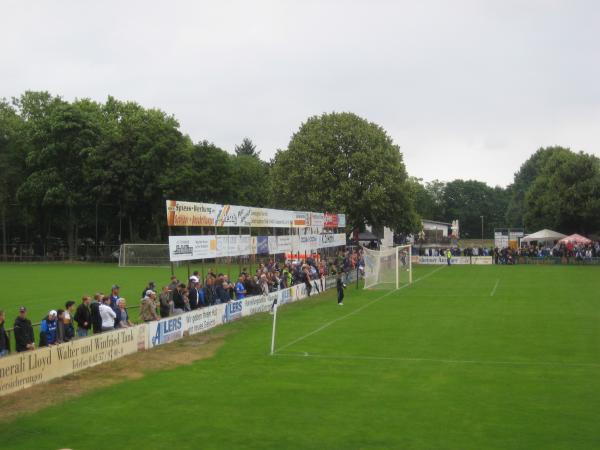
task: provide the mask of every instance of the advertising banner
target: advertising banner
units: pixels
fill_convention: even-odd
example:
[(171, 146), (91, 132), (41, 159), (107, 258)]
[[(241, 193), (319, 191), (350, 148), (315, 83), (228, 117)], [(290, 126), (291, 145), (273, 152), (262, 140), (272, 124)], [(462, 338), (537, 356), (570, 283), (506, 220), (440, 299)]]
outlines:
[(338, 217), (338, 215), (333, 213), (325, 213), (324, 216), (325, 216), (324, 225), (325, 228), (338, 228), (339, 224)]
[(345, 215), (293, 211), (233, 205), (226, 205), (170, 200), (166, 200), (167, 222), (169, 227), (188, 226), (233, 227), (278, 228), (307, 227), (312, 226), (316, 228), (345, 226)]
[(215, 236), (169, 236), (169, 249), (170, 261), (182, 261), (204, 259), (213, 258), (217, 256), (217, 240)]
[(346, 226), (346, 218), (345, 214), (338, 214), (338, 227), (341, 228), (345, 228)]
[(230, 322), (238, 319), (242, 317), (243, 313), (245, 299), (243, 300), (238, 300), (229, 302), (225, 306), (224, 313), (222, 317), (222, 323)]
[[(447, 264), (447, 258), (443, 256), (418, 256), (418, 264), (427, 264), (440, 265)], [(460, 265), (470, 264), (470, 257), (466, 256), (453, 256), (451, 259), (451, 264), (455, 264)]]
[(113, 360), (146, 348), (146, 324), (99, 334), (90, 337), (79, 339), (51, 347), (44, 347), (34, 351), (18, 353), (0, 359), (0, 395), (3, 395), (76, 372), (80, 370)]
[(276, 253), (286, 253), (291, 251), (292, 249), (292, 236), (286, 235), (284, 236), (278, 236), (277, 239), (277, 246), (278, 252)]
[(475, 256), (471, 257), (471, 264), (482, 265), (492, 265), (493, 263), (493, 257), (491, 256)]
[(192, 335), (198, 333), (206, 331), (222, 323), (222, 318), (224, 314), (226, 305), (224, 304), (218, 304), (210, 307), (199, 309), (183, 314), (185, 327), (184, 334)]
[(153, 348), (153, 347), (177, 340), (182, 338), (184, 334), (184, 326), (185, 324), (183, 315), (177, 315), (179, 316), (168, 317), (157, 321), (149, 322), (146, 324), (148, 328), (148, 339), (147, 348)]

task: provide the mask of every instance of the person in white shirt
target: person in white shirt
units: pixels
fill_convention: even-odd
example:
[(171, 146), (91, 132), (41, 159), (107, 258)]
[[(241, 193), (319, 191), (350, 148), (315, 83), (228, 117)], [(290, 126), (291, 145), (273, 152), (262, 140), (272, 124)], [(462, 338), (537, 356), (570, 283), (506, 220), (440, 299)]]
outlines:
[(110, 306), (110, 297), (105, 297), (102, 302), (99, 306), (99, 311), (102, 323), (102, 332), (109, 331), (114, 329), (115, 325), (116, 314)]

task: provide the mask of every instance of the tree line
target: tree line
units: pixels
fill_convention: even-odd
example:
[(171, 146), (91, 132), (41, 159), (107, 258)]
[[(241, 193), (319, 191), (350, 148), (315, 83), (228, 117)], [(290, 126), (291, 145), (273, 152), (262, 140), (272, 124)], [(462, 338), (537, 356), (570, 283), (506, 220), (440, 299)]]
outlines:
[(554, 228), (566, 232), (596, 233), (600, 228), (600, 163), (595, 156), (561, 147), (541, 148), (519, 168), (512, 184), (504, 188), (473, 180), (435, 181), (426, 183), (407, 174), (400, 149), (382, 127), (350, 113), (334, 113), (311, 117), (301, 124), (285, 149), (280, 149), (270, 161), (263, 161), (251, 139), (244, 139), (232, 154), (205, 139), (195, 142), (181, 131), (176, 118), (160, 110), (109, 97), (102, 103), (82, 98), (70, 102), (46, 92), (27, 92), (11, 100), (0, 100), (0, 221), (3, 255), (14, 242), (37, 242), (42, 249), (53, 239), (63, 239), (73, 257), (78, 243), (164, 242), (166, 238), (165, 198), (289, 209), (346, 212), (348, 229), (386, 226), (401, 234), (418, 232), (421, 218), (448, 221), (459, 218), (463, 237), (480, 237), (482, 215), (485, 219), (485, 234), (489, 237), (494, 227)]

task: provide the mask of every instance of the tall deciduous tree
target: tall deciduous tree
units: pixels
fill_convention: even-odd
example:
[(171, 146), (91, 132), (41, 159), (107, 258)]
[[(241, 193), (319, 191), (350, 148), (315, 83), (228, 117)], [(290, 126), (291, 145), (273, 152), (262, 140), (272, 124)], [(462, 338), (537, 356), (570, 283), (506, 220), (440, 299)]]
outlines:
[(522, 164), (519, 170), (515, 174), (513, 183), (508, 187), (509, 197), (509, 202), (507, 206), (506, 217), (507, 226), (520, 227), (524, 227), (524, 218), (526, 211), (525, 195), (539, 174), (547, 160), (555, 154), (571, 152), (569, 149), (561, 147), (549, 147), (538, 149), (535, 153)]
[(411, 191), (407, 181), (407, 175), (399, 148), (381, 127), (351, 113), (333, 113), (309, 118), (293, 136), (286, 150), (278, 152), (273, 162), (271, 178), (274, 184), (272, 190), (272, 204), (282, 207), (301, 210), (328, 210), (348, 213), (348, 226), (362, 228), (367, 224), (379, 229), (386, 226), (399, 233), (415, 231), (419, 228), (418, 216), (415, 211), (410, 195)]
[(525, 196), (525, 224), (529, 229), (552, 228), (565, 233), (572, 233), (577, 232), (585, 234), (600, 231), (600, 161), (597, 157), (582, 152), (578, 153), (567, 151), (561, 151), (553, 154), (548, 157)]

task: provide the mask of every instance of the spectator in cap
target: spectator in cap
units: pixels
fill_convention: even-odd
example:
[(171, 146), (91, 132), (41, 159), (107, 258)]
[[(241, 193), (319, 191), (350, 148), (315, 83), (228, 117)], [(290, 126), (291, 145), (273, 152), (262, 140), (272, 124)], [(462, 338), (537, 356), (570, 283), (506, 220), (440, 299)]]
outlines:
[(10, 343), (8, 335), (5, 329), (5, 314), (3, 310), (0, 310), (0, 358), (7, 356), (10, 352)]
[(110, 305), (111, 303), (111, 297), (104, 297), (102, 302), (99, 305), (99, 311), (102, 322), (102, 326), (101, 331), (104, 332), (113, 330), (115, 326), (116, 313)]
[(33, 328), (30, 320), (26, 318), (27, 311), (25, 307), (21, 306), (19, 310), (19, 314), (13, 325), (16, 343), (16, 352), (22, 352), (35, 349), (34, 336)]
[(174, 315), (181, 314), (185, 311), (185, 303), (184, 294), (185, 284), (180, 283), (172, 293), (172, 297), (174, 306), (174, 311)]
[(154, 291), (147, 291), (146, 295), (142, 301), (140, 312), (140, 319), (146, 322), (154, 321), (161, 319), (156, 313), (156, 306), (155, 301), (156, 295)]
[(74, 318), (78, 325), (77, 334), (78, 337), (86, 337), (89, 331), (92, 326), (92, 321), (90, 308), (91, 296), (83, 296), (81, 304), (77, 308)]
[(56, 344), (58, 323), (57, 318), (57, 310), (50, 310), (48, 314), (42, 321), (40, 325), (40, 339), (39, 346), (44, 347)]

